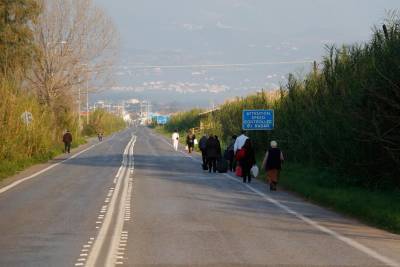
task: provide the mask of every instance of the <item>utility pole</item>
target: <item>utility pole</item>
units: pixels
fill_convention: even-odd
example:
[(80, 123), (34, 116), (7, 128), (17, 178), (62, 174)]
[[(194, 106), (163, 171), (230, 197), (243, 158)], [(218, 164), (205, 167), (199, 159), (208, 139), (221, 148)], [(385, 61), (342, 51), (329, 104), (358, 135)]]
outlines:
[(149, 116), (150, 118), (149, 110), (149, 102), (147, 102), (147, 117), (146, 115), (147, 119), (146, 117), (147, 123), (149, 123)]
[(78, 86), (78, 122), (79, 132), (81, 129), (81, 97), (80, 86)]
[(86, 115), (86, 122), (88, 126), (89, 124), (89, 95), (88, 91), (89, 85), (89, 80), (87, 76), (86, 85), (86, 112), (87, 110)]
[(141, 120), (143, 116), (142, 109), (142, 101), (140, 101), (140, 118)]

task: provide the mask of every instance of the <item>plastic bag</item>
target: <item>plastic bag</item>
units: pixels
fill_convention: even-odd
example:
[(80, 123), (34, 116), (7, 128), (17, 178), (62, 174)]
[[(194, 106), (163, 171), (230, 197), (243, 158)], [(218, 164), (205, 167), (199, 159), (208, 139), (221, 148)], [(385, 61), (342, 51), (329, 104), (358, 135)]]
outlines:
[(198, 145), (198, 140), (196, 139), (194, 139), (194, 145)]
[(259, 173), (259, 169), (257, 165), (253, 165), (250, 171), (250, 172), (252, 176), (252, 177), (256, 178), (257, 177)]

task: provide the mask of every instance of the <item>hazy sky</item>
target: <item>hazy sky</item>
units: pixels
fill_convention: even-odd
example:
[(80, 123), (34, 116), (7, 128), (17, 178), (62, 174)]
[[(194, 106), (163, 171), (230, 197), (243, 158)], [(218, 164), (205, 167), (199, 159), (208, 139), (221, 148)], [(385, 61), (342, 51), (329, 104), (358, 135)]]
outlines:
[[(369, 36), (371, 25), (381, 22), (385, 15), (385, 10), (389, 9), (400, 8), (400, 0), (242, 0), (104, 0), (95, 0), (102, 5), (115, 20), (122, 37), (123, 46), (131, 48), (173, 49), (185, 48), (193, 44), (186, 34), (196, 32), (198, 40), (204, 37), (203, 41), (212, 44), (213, 40), (207, 40), (207, 34), (214, 35), (213, 31), (222, 30), (229, 31), (233, 38), (236, 35), (240, 36), (269, 35), (268, 40), (274, 41), (274, 37), (283, 40), (300, 40), (304, 38), (318, 39), (325, 37), (335, 40), (353, 42), (351, 41), (363, 40)], [(247, 41), (256, 43), (259, 39), (263, 40), (261, 37)]]
[[(262, 88), (272, 88), (283, 82), (287, 73), (309, 68), (309, 64), (299, 65), (293, 64), (248, 68), (235, 68), (219, 70), (211, 70), (202, 68), (182, 70), (170, 70), (138, 71), (126, 66), (161, 65), (213, 64), (314, 60), (319, 61), (324, 52), (324, 45), (335, 43), (339, 45), (366, 41), (370, 38), (372, 25), (381, 24), (385, 16), (385, 10), (400, 9), (400, 0), (213, 0), (94, 0), (103, 7), (114, 20), (121, 37), (121, 58), (120, 67), (124, 66), (124, 70), (118, 72), (118, 82), (120, 86), (129, 86), (134, 91), (147, 91), (146, 87), (155, 91), (160, 90), (159, 95), (164, 98), (162, 88), (175, 88), (180, 93), (186, 89), (213, 88), (214, 94), (206, 97), (205, 102), (210, 102), (217, 91), (220, 100), (237, 95), (244, 95)], [(190, 96), (185, 93), (185, 100)], [(149, 86), (156, 84), (156, 88)]]

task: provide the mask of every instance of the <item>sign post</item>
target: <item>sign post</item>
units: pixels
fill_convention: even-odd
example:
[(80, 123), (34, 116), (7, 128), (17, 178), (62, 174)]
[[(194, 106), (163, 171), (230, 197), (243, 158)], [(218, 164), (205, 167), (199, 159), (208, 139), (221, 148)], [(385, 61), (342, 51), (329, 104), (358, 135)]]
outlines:
[(161, 125), (165, 125), (168, 121), (169, 117), (167, 116), (157, 116), (157, 124)]
[(22, 113), (21, 118), (25, 125), (29, 125), (31, 124), (33, 120), (33, 116), (31, 112), (26, 111)]
[(245, 130), (273, 130), (274, 128), (274, 110), (243, 110), (242, 115), (242, 129)]

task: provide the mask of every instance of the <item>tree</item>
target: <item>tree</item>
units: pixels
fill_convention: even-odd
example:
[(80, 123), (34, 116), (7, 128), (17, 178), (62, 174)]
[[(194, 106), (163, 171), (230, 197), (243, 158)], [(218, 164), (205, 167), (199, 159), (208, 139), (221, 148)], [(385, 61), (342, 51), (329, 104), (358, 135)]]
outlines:
[[(43, 12), (39, 17), (38, 23), (34, 25), (34, 31), (35, 41), (38, 45), (39, 52), (34, 61), (34, 65), (30, 80), (35, 91), (42, 104), (52, 106), (56, 103), (61, 103), (72, 96), (76, 95), (76, 89), (90, 80), (100, 81), (106, 78), (115, 55), (114, 51), (117, 43), (116, 31), (110, 18), (90, 0), (42, 0)], [(72, 100), (64, 103), (71, 105)]]
[(35, 49), (32, 27), (31, 27), (36, 21), (41, 9), (39, 3), (35, 0), (0, 0), (0, 71), (2, 75), (6, 75), (8, 73), (14, 73), (17, 69), (22, 70), (26, 69), (30, 62)]

